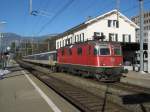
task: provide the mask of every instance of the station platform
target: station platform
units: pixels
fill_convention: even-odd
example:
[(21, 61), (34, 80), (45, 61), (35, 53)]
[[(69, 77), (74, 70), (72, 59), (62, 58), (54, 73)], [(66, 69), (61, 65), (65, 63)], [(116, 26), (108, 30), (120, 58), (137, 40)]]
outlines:
[(58, 95), (52, 90), (39, 80), (27, 71), (22, 68), (17, 64), (16, 64), (13, 60), (7, 69), (11, 72), (3, 76), (0, 80), (0, 111), (3, 112), (81, 112), (64, 99)]
[(121, 82), (127, 83), (139, 86), (143, 87), (150, 88), (150, 74), (148, 73), (141, 72), (129, 71), (128, 73), (123, 75), (124, 77), (121, 78)]

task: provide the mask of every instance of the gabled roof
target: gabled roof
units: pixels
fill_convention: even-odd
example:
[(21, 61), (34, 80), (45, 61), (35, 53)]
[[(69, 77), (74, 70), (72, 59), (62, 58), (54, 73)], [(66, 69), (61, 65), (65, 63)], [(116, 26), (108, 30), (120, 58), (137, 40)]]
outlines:
[(86, 21), (80, 24), (75, 26), (76, 27), (71, 28), (68, 30), (64, 32), (59, 34), (60, 35), (55, 36), (58, 38), (61, 38), (61, 36), (66, 35), (70, 33), (76, 31), (74, 30), (79, 30), (80, 28), (84, 28), (88, 26), (90, 24), (92, 24), (98, 21), (99, 20), (104, 19), (104, 18), (109, 16), (113, 14), (117, 14), (118, 12), (118, 16), (123, 19), (125, 20), (125, 22), (129, 23), (129, 24), (137, 29), (139, 29), (139, 26), (137, 25), (125, 16), (121, 13), (115, 9), (116, 10), (113, 10), (102, 15), (96, 17), (92, 19)]
[(117, 14), (118, 12), (118, 16), (123, 19), (130, 24), (136, 28), (139, 28), (139, 26), (137, 25), (125, 16), (121, 13), (115, 9), (116, 10), (113, 10), (102, 15), (98, 16), (95, 18), (89, 20), (84, 23), (87, 24), (93, 23), (106, 17), (112, 14)]

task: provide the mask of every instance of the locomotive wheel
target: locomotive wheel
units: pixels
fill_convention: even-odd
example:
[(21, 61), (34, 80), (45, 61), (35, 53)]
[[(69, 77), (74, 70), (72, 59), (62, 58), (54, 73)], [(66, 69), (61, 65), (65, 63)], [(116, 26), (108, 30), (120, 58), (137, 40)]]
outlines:
[(99, 74), (95, 74), (95, 78), (98, 80), (101, 80), (102, 78), (103, 77)]

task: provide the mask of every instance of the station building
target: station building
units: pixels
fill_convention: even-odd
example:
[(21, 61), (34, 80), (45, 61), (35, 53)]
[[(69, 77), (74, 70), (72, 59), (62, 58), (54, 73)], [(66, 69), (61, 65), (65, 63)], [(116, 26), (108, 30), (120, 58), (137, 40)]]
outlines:
[(113, 10), (104, 14), (94, 18), (86, 21), (64, 32), (58, 35), (57, 36), (56, 45), (56, 49), (57, 49), (64, 46), (68, 44), (72, 44), (76, 42), (81, 42), (89, 40), (92, 40), (94, 35), (99, 35), (99, 36), (103, 35), (107, 38), (104, 39), (104, 41), (115, 41), (129, 43), (136, 42), (136, 30), (140, 28), (133, 22), (121, 13), (116, 10)]
[(63, 47), (69, 44), (73, 44), (77, 42), (82, 42), (94, 39), (94, 37), (95, 35), (100, 36), (104, 35), (105, 37), (104, 41), (112, 41), (119, 42), (121, 43), (123, 47), (124, 65), (128, 67), (129, 70), (133, 70), (133, 66), (135, 62), (135, 51), (138, 51), (139, 49), (139, 43), (136, 42), (136, 32), (139, 28), (139, 26), (137, 25), (120, 12), (117, 11), (117, 10), (113, 10), (104, 14), (88, 20), (66, 31), (56, 36), (56, 49)]
[[(144, 29), (144, 33), (143, 31), (144, 34), (144, 38), (143, 36), (144, 42), (144, 43), (148, 43), (148, 38), (150, 31), (150, 11), (146, 12), (144, 14), (144, 25), (143, 23)], [(140, 26), (140, 19), (139, 15), (135, 16), (130, 19), (136, 24), (139, 26)], [(139, 42), (140, 42), (140, 33), (139, 29), (136, 33), (136, 41)]]
[[(148, 12), (144, 12), (144, 21), (143, 28), (144, 26), (143, 33), (143, 40), (145, 45), (143, 53), (144, 59), (143, 58), (144, 66), (144, 70), (145, 68), (144, 72), (146, 70), (147, 71), (149, 65), (149, 74), (150, 72), (150, 61), (148, 65), (148, 63), (149, 59), (148, 61), (148, 41), (150, 45), (150, 11), (146, 11)], [(131, 19), (136, 25), (140, 25), (140, 17), (138, 14), (137, 16), (133, 16)], [(136, 42), (138, 42), (139, 44), (140, 40), (140, 30), (137, 30), (136, 33)], [(141, 62), (140, 61), (140, 51), (136, 51), (137, 57), (137, 63)]]

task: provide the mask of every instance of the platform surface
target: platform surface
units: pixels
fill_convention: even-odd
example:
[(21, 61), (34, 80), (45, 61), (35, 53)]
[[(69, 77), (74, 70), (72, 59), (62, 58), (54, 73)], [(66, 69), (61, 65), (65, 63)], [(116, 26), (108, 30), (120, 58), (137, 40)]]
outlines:
[[(78, 110), (65, 100), (58, 95), (52, 90), (24, 69), (20, 67), (16, 64), (12, 64), (9, 68), (8, 66), (8, 70), (11, 71), (10, 73), (2, 77), (4, 78), (0, 80), (0, 112), (79, 112), (79, 110)], [(36, 84), (36, 88), (35, 86)]]
[(143, 87), (150, 88), (150, 74), (148, 73), (137, 72), (133, 71), (129, 71), (129, 73), (123, 75), (126, 76), (122, 78), (121, 81), (122, 82), (131, 84)]

